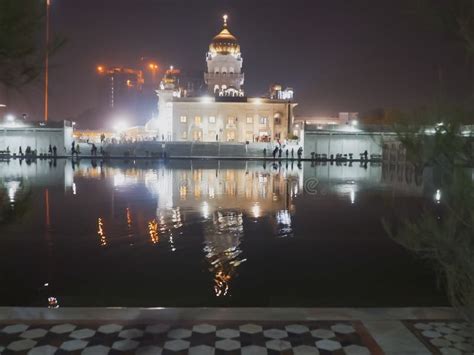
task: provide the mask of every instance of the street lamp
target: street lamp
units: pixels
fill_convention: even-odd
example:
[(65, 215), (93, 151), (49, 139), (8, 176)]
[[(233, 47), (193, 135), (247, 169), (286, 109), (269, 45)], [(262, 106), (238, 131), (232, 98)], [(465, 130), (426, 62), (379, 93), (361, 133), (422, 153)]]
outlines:
[(158, 66), (156, 63), (150, 63), (148, 67), (149, 67), (149, 68), (152, 72), (152, 82), (155, 83), (156, 83), (156, 75), (159, 67)]

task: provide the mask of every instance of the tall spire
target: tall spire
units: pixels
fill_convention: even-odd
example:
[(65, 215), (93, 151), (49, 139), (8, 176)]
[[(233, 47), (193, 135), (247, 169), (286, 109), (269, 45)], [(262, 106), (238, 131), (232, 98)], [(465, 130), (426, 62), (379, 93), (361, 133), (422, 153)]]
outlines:
[(224, 24), (225, 29), (227, 26), (228, 15), (226, 14), (224, 14), (223, 16)]

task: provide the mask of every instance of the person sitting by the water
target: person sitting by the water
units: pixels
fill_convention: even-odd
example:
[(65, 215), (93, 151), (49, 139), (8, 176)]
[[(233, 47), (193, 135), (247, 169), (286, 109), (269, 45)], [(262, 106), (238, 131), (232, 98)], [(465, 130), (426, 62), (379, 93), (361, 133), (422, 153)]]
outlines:
[(368, 158), (368, 152), (366, 149), (363, 154), (364, 156), (364, 160), (366, 160), (367, 162)]
[(303, 148), (301, 147), (300, 146), (297, 152), (298, 158), (300, 160), (301, 160), (303, 152)]
[(54, 145), (52, 149), (53, 151), (53, 156), (56, 157), (57, 155), (57, 147), (55, 146)]

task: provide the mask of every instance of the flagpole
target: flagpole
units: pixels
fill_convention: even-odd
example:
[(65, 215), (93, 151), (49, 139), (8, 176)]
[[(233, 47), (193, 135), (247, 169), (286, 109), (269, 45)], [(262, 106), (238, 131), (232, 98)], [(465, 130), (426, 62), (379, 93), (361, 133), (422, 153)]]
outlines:
[(50, 31), (50, 0), (46, 0), (46, 42), (45, 65), (45, 76), (44, 99), (44, 120), (46, 124), (48, 122), (49, 110), (49, 53)]

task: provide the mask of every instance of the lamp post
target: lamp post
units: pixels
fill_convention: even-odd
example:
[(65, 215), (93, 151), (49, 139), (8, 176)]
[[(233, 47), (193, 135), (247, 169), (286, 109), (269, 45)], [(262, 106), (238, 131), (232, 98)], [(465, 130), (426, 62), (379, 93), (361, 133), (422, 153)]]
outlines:
[(154, 85), (156, 82), (156, 74), (158, 69), (158, 65), (154, 63), (150, 63), (149, 66), (149, 68), (152, 72), (152, 81)]
[(48, 108), (49, 102), (49, 53), (50, 31), (50, 10), (51, 0), (46, 0), (46, 40), (45, 63), (45, 76), (44, 99), (44, 120), (46, 124), (48, 122), (49, 110), (49, 106)]

